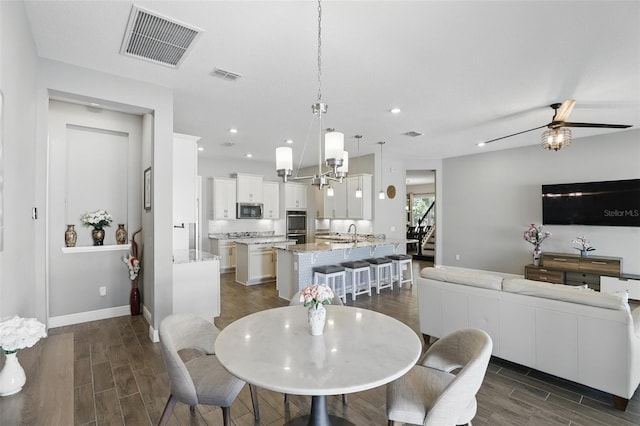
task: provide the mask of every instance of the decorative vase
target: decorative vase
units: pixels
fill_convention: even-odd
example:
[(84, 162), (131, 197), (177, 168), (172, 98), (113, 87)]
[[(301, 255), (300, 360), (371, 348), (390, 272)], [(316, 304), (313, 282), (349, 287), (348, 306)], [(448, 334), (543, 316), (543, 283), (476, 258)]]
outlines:
[(8, 396), (20, 392), (26, 381), (26, 376), (24, 371), (17, 358), (17, 353), (14, 351), (9, 353), (5, 353), (5, 363), (3, 368), (0, 372), (0, 396)]
[(588, 253), (590, 253), (586, 250), (580, 250), (580, 253), (581, 257), (588, 257)]
[(104, 229), (100, 228), (94, 228), (92, 232), (92, 237), (94, 242), (93, 246), (102, 246), (104, 241), (105, 233)]
[(130, 293), (130, 300), (129, 298), (130, 306), (130, 310), (131, 316), (135, 316), (141, 313), (140, 305), (141, 307), (141, 301), (140, 292), (137, 283), (137, 277), (132, 282), (132, 287)]
[(534, 266), (541, 266), (541, 249), (538, 247), (536, 247), (533, 252), (533, 260)]
[(70, 225), (67, 225), (67, 229), (65, 232), (65, 243), (66, 247), (75, 247), (77, 240), (77, 233), (74, 228), (76, 226), (72, 224), (68, 224)]
[(125, 224), (119, 224), (117, 229), (116, 230), (115, 234), (116, 242), (118, 245), (123, 245), (127, 243), (127, 232), (125, 228), (124, 229)]
[(323, 334), (324, 327), (326, 319), (326, 312), (325, 308), (323, 304), (320, 303), (315, 305), (312, 304), (309, 308), (308, 313), (308, 319), (311, 335), (316, 336)]

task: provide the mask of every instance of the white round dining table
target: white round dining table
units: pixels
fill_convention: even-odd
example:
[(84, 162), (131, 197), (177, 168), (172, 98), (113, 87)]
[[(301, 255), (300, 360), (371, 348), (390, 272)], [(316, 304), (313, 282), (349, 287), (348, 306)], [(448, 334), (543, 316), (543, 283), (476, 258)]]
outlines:
[(244, 317), (230, 324), (221, 331), (215, 342), (215, 353), (222, 365), (233, 375), (251, 384), (273, 391), (297, 395), (312, 395), (312, 410), (307, 419), (291, 423), (313, 425), (350, 424), (343, 419), (329, 418), (326, 403), (326, 396), (357, 392), (381, 386), (402, 376), (414, 366), (421, 354), (422, 346), (417, 334), (405, 324), (391, 317), (374, 311), (353, 307), (326, 305), (327, 317), (323, 335), (315, 336), (310, 335), (306, 307), (299, 305), (264, 310)]

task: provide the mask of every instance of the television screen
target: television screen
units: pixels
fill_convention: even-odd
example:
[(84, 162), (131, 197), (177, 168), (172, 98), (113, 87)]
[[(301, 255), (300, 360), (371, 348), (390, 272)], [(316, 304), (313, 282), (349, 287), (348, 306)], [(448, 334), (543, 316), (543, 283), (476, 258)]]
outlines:
[(587, 225), (640, 227), (640, 179), (565, 184), (542, 185), (543, 224), (552, 225)]

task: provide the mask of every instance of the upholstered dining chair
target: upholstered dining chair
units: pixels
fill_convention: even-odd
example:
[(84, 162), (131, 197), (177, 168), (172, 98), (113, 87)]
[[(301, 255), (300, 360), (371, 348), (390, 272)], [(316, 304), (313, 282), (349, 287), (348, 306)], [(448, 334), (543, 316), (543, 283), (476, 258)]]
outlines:
[[(297, 291), (293, 296), (290, 301), (290, 306), (299, 305), (304, 304), (300, 300), (300, 295), (301, 291)], [(343, 306), (343, 303), (340, 297), (334, 297), (331, 303), (339, 306)], [(342, 397), (343, 405), (348, 403), (347, 395), (343, 393)], [(284, 401), (285, 405), (289, 403), (289, 395), (284, 393)]]
[[(161, 425), (166, 425), (178, 400), (189, 405), (192, 411), (199, 404), (212, 405), (221, 407), (223, 414), (223, 421), (225, 426), (230, 425), (230, 406), (246, 383), (231, 375), (220, 363), (214, 353), (214, 343), (219, 331), (214, 325), (194, 314), (187, 313), (170, 315), (161, 322), (159, 332), (161, 347), (169, 378), (171, 392), (159, 423)], [(196, 349), (204, 354), (184, 362), (178, 352), (184, 349)], [(254, 386), (250, 385), (255, 420), (259, 420), (259, 411), (257, 395)]]
[(406, 375), (387, 385), (387, 414), (389, 426), (405, 423), (440, 426), (470, 424), (477, 411), (476, 395), (483, 381), (492, 351), (492, 340), (486, 332), (478, 329), (460, 329), (440, 339), (431, 346), (416, 365)]

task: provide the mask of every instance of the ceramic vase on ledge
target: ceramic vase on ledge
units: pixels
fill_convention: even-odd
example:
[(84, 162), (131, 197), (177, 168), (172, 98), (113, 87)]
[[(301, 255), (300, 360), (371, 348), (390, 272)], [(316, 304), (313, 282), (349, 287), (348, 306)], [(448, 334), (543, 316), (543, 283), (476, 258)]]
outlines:
[(100, 228), (94, 228), (92, 231), (92, 237), (94, 242), (93, 246), (102, 246), (104, 241), (105, 233), (104, 229)]
[(77, 233), (74, 229), (75, 225), (69, 224), (68, 226), (67, 224), (67, 229), (65, 232), (65, 243), (66, 247), (75, 247), (77, 240)]
[(312, 304), (309, 308), (308, 313), (308, 319), (310, 330), (311, 335), (316, 336), (323, 334), (324, 327), (326, 319), (326, 310), (323, 304), (319, 304), (315, 305)]
[(123, 245), (127, 243), (127, 232), (125, 228), (124, 229), (125, 224), (119, 224), (118, 227), (115, 232), (116, 244), (121, 245)]

